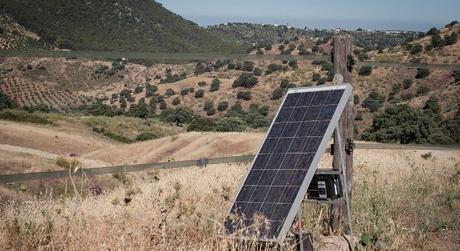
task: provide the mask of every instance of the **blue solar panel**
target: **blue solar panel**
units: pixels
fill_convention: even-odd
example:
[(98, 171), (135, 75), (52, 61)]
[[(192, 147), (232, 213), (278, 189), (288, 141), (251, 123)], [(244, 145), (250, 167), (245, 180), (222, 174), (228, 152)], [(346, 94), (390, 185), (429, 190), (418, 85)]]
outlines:
[[(270, 227), (261, 229), (252, 233), (257, 233), (257, 238), (265, 240), (279, 240), (284, 238), (285, 233), (292, 223), (294, 211), (299, 199), (303, 197), (309, 184), (305, 184), (314, 174), (318, 160), (324, 152), (325, 145), (330, 138), (346, 103), (351, 93), (351, 85), (295, 89), (289, 91), (277, 114), (263, 143), (230, 210), (230, 215), (226, 221), (225, 225), (229, 234), (237, 234), (239, 229), (255, 224), (255, 215), (263, 215), (269, 223)], [(236, 221), (234, 216), (238, 216)]]

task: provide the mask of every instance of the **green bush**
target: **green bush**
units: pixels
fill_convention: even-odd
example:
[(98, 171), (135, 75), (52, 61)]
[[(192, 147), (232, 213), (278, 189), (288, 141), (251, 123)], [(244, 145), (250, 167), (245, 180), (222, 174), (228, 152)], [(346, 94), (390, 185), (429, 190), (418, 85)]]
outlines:
[(195, 93), (195, 98), (203, 98), (204, 96), (204, 90), (202, 89), (198, 89)]
[(272, 95), (271, 99), (273, 100), (277, 100), (283, 97), (284, 93), (283, 89), (278, 87), (279, 88), (274, 89)]
[(430, 88), (425, 84), (420, 84), (422, 85), (418, 86), (417, 91), (417, 96), (423, 96), (429, 93), (430, 92)]
[(207, 111), (213, 108), (214, 108), (214, 102), (211, 100), (209, 100), (205, 102), (203, 108), (204, 111)]
[(137, 103), (139, 104), (132, 104), (127, 114), (129, 116), (142, 118), (146, 118), (150, 116), (151, 115), (150, 112), (149, 106), (147, 105), (143, 99), (142, 99)]
[(412, 86), (413, 82), (411, 79), (405, 79), (403, 82), (403, 87), (404, 89), (408, 89)]
[(160, 120), (166, 123), (175, 124), (178, 126), (182, 126), (183, 124), (187, 124), (191, 122), (194, 118), (194, 115), (192, 110), (188, 108), (184, 107), (177, 107), (179, 108), (172, 109), (170, 108), (165, 110), (161, 112), (160, 116)]
[(293, 69), (297, 69), (298, 67), (298, 61), (296, 60), (292, 60), (290, 61), (289, 62), (289, 66), (293, 68)]
[(211, 108), (206, 111), (207, 115), (207, 116), (211, 116), (215, 114), (216, 113), (216, 109), (213, 107)]
[(177, 97), (173, 99), (172, 104), (172, 105), (176, 106), (180, 104), (181, 102), (180, 98), (178, 97)]
[(314, 73), (312, 76), (312, 81), (316, 82), (317, 81), (321, 78), (321, 74), (317, 73)]
[(254, 63), (250, 61), (244, 61), (242, 66), (242, 70), (244, 71), (251, 72), (254, 70)]
[(220, 119), (215, 122), (215, 130), (221, 132), (240, 132), (244, 131), (247, 127), (247, 123), (242, 119), (238, 117), (225, 117)]
[(417, 71), (417, 73), (415, 77), (417, 79), (422, 79), (430, 75), (430, 72), (428, 68), (418, 68)]
[(139, 142), (151, 140), (156, 139), (161, 137), (156, 133), (152, 132), (142, 132), (141, 134), (137, 135), (135, 140)]
[(460, 144), (460, 104), (457, 109), (457, 111), (455, 115), (451, 120), (447, 121), (447, 128), (449, 132), (451, 137), (456, 144)]
[(26, 123), (42, 124), (44, 125), (48, 124), (52, 124), (52, 122), (39, 114), (34, 113), (30, 113), (23, 111), (17, 110), (13, 110), (5, 109), (7, 110), (0, 111), (0, 119)]
[(353, 100), (355, 105), (360, 103), (360, 96), (356, 94), (355, 93), (354, 98)]
[(155, 93), (156, 91), (157, 93), (158, 87), (156, 85), (152, 85), (147, 83), (146, 86), (146, 97), (152, 97)]
[(235, 88), (238, 87), (252, 88), (253, 87), (258, 83), (258, 79), (252, 74), (248, 73), (244, 73), (240, 75), (238, 79), (235, 80), (232, 86)]
[(218, 79), (214, 79), (211, 84), (209, 91), (212, 92), (218, 91), (220, 87), (221, 81)]
[(433, 96), (431, 96), (426, 102), (423, 108), (423, 110), (427, 111), (431, 111), (434, 115), (439, 115), (441, 112), (441, 107), (439, 104), (439, 100), (437, 97)]
[(165, 91), (164, 97), (165, 97), (167, 98), (172, 96), (176, 94), (176, 93), (173, 89), (169, 88)]
[(423, 50), (423, 49), (422, 45), (418, 44), (414, 45), (411, 49), (410, 54), (413, 55), (421, 53)]
[(407, 105), (400, 105), (387, 108), (384, 113), (374, 116), (373, 125), (362, 134), (364, 140), (376, 141), (378, 142), (407, 144), (412, 143), (422, 144), (426, 143), (435, 144), (450, 144), (453, 142), (450, 137), (440, 125), (440, 121), (438, 121), (436, 116), (433, 116), (431, 112), (429, 113), (412, 108)]
[(358, 74), (361, 76), (367, 76), (371, 75), (372, 71), (372, 67), (370, 66), (362, 66), (359, 71)]
[(218, 108), (217, 107), (218, 111), (222, 111), (220, 112), (227, 110), (229, 106), (229, 105), (228, 101), (221, 101), (220, 103), (219, 101)]
[(190, 123), (187, 128), (187, 131), (213, 131), (214, 129), (214, 122), (212, 119), (197, 117), (195, 117)]
[(385, 101), (385, 97), (383, 95), (376, 91), (372, 91), (369, 95), (363, 102), (362, 106), (365, 108), (369, 109), (370, 112), (375, 112), (383, 106), (383, 102)]
[(198, 86), (202, 87), (207, 85), (208, 84), (204, 81), (200, 81), (199, 83), (198, 81)]
[(181, 95), (184, 96), (188, 95), (190, 91), (190, 88), (185, 88), (181, 90)]
[(1, 92), (0, 93), (0, 111), (4, 109), (9, 109), (17, 107), (17, 105), (10, 97), (5, 94)]
[(246, 123), (247, 123), (249, 127), (256, 129), (259, 128), (267, 127), (271, 124), (270, 123), (265, 116), (262, 115), (257, 112), (251, 112), (245, 117)]
[(255, 67), (253, 73), (255, 76), (261, 76), (263, 74), (262, 70), (258, 67)]
[(355, 117), (355, 120), (358, 121), (362, 121), (363, 119), (363, 113), (362, 112), (358, 112)]
[(249, 91), (239, 91), (237, 94), (237, 98), (240, 99), (247, 100), (245, 101), (251, 100), (252, 96), (251, 92)]

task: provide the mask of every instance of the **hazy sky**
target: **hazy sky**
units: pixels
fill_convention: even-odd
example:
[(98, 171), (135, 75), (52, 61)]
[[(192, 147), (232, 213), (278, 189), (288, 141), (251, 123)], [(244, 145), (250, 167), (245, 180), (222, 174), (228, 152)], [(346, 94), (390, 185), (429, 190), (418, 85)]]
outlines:
[(320, 28), (334, 28), (338, 27), (352, 29), (360, 28), (371, 29), (395, 29), (424, 31), (434, 26), (443, 26), (453, 20), (460, 20), (460, 0), (286, 0), (282, 1), (266, 0), (157, 0), (167, 8), (176, 13), (203, 26), (228, 22), (244, 22), (286, 24), (299, 27)]

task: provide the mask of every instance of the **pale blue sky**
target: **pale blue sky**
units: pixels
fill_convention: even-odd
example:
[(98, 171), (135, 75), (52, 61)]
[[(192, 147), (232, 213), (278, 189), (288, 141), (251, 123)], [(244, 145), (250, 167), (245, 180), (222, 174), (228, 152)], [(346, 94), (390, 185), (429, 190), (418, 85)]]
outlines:
[(227, 22), (243, 22), (289, 24), (293, 26), (315, 28), (334, 28), (338, 27), (352, 29), (360, 28), (371, 29), (396, 29), (425, 31), (434, 26), (443, 26), (451, 21), (460, 19), (460, 0), (286, 0), (282, 1), (266, 0), (157, 0), (167, 8), (176, 13), (203, 26)]

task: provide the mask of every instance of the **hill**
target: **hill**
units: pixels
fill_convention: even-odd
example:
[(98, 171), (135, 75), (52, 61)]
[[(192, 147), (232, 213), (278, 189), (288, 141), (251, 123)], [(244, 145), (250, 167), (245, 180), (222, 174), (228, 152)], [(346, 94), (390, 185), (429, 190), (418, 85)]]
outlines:
[(21, 26), (41, 37), (41, 40), (55, 47), (63, 49), (80, 50), (130, 51), (159, 52), (236, 52), (241, 50), (242, 46), (236, 42), (222, 39), (192, 22), (184, 19), (166, 9), (160, 4), (152, 0), (129, 1), (125, 0), (83, 1), (67, 1), (63, 0), (53, 1), (40, 0), (36, 1), (20, 0), (0, 0), (0, 9)]

